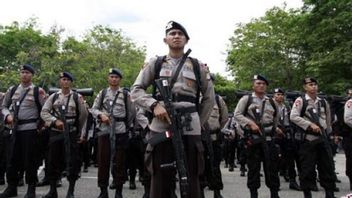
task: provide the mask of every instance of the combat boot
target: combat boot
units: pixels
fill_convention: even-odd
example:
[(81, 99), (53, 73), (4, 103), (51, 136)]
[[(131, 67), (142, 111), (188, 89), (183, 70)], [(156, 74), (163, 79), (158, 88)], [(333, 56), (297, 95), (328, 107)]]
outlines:
[(271, 198), (279, 198), (278, 190), (270, 190), (271, 194)]
[(130, 175), (130, 183), (129, 181), (130, 185), (129, 183), (129, 189), (134, 190), (136, 189), (135, 177), (131, 177)]
[(214, 198), (223, 198), (223, 197), (220, 192), (220, 190), (214, 190)]
[(75, 185), (75, 181), (73, 180), (74, 181), (69, 181), (69, 187), (67, 193), (66, 198), (74, 198), (74, 193)]
[(300, 187), (295, 180), (290, 180), (289, 187), (290, 189), (299, 191), (302, 189)]
[(144, 185), (144, 194), (142, 198), (149, 198), (150, 190), (150, 185)]
[(122, 184), (118, 184), (120, 185), (116, 185), (115, 198), (123, 198), (122, 193)]
[(250, 189), (250, 198), (258, 198), (258, 194), (257, 189)]
[(304, 198), (312, 198), (312, 196), (311, 191), (307, 190), (304, 190), (303, 194), (304, 192)]
[(13, 185), (8, 185), (8, 187), (3, 191), (4, 192), (0, 194), (0, 198), (16, 197), (17, 195), (17, 187)]
[(50, 181), (50, 189), (48, 193), (45, 195), (41, 197), (43, 198), (57, 198), (58, 196), (57, 190), (56, 187), (56, 181)]
[(108, 198), (109, 196), (108, 197), (108, 192), (107, 187), (101, 187), (101, 189), (100, 187), (101, 191), (98, 197), (99, 198)]
[(25, 194), (24, 198), (35, 198), (36, 196), (36, 191), (35, 193), (36, 189), (36, 185), (34, 184), (29, 184), (27, 189), (27, 193)]
[(328, 189), (325, 193), (325, 198), (336, 198), (334, 194), (334, 191), (330, 191)]

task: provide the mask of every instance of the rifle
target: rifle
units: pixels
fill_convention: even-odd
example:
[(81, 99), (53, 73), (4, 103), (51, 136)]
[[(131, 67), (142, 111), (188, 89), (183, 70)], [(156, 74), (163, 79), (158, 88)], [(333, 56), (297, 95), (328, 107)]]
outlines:
[[(116, 123), (114, 118), (113, 115), (113, 108), (116, 102), (116, 100), (119, 94), (119, 92), (117, 92), (115, 97), (114, 101), (110, 101), (110, 122), (111, 122), (109, 131), (110, 141), (110, 166), (111, 172), (113, 172), (114, 166), (114, 158), (116, 150), (116, 142), (115, 125)], [(127, 127), (126, 125), (126, 129), (127, 131)]]
[(155, 81), (156, 85), (159, 90), (164, 102), (166, 110), (171, 120), (170, 131), (172, 135), (172, 142), (174, 150), (175, 150), (176, 164), (177, 171), (179, 178), (180, 191), (181, 197), (187, 197), (187, 193), (189, 185), (188, 182), (188, 175), (186, 167), (186, 157), (182, 137), (183, 131), (183, 127), (181, 121), (181, 116), (175, 109), (172, 104), (172, 95), (170, 87), (167, 79), (159, 79)]
[(318, 126), (321, 130), (320, 136), (321, 135), (323, 136), (321, 137), (327, 138), (327, 135), (325, 130), (321, 125), (319, 121), (319, 115), (317, 114), (317, 110), (313, 108), (311, 108), (306, 111), (308, 111), (310, 115), (312, 120), (311, 121)]
[[(62, 105), (60, 109), (60, 119), (64, 124), (64, 129), (63, 133), (64, 139), (64, 144), (66, 160), (66, 174), (69, 174), (70, 163), (71, 159), (70, 160), (71, 155), (70, 146), (70, 137), (69, 135), (70, 131), (69, 126), (66, 121), (66, 106), (64, 105)], [(68, 98), (68, 102), (67, 103), (69, 102), (71, 94)]]
[[(214, 152), (212, 142), (211, 136), (208, 129), (207, 128), (209, 127), (204, 127), (207, 129), (203, 130), (202, 129), (201, 137), (202, 135), (201, 139), (205, 142), (205, 145), (207, 149), (207, 153), (206, 157), (207, 157), (209, 163), (210, 171), (211, 178), (214, 178), (215, 169), (214, 168)], [(212, 181), (208, 181), (210, 185), (212, 182)]]

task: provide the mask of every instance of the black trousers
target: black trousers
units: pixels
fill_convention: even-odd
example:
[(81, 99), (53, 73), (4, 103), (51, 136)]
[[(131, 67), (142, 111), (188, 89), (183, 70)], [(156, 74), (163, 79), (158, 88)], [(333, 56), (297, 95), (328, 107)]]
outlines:
[[(111, 157), (110, 152), (110, 135), (103, 135), (98, 138), (98, 186), (104, 188), (109, 185), (110, 167), (110, 161)], [(124, 184), (127, 178), (126, 169), (126, 152), (128, 140), (128, 134), (126, 133), (124, 134), (116, 134), (116, 149), (113, 163), (114, 169), (112, 174), (114, 178), (117, 185), (121, 185)]]
[[(147, 149), (145, 158), (147, 167), (151, 174), (151, 180), (150, 197), (155, 198), (168, 198), (172, 196), (175, 190), (175, 181), (176, 169), (171, 167), (165, 168), (161, 168), (161, 165), (173, 163), (175, 160), (175, 155), (173, 146), (170, 140), (158, 144), (151, 150)], [(203, 155), (204, 149), (201, 140), (201, 136), (196, 136), (186, 135), (188, 136), (183, 136), (183, 140), (185, 151), (187, 166), (186, 166), (188, 174), (188, 184), (189, 184), (186, 198), (200, 198), (201, 194), (199, 176), (204, 170), (204, 160)]]
[(256, 144), (248, 145), (247, 148), (247, 158), (248, 174), (247, 185), (249, 189), (255, 190), (260, 188), (260, 176), (261, 162), (263, 162), (264, 168), (265, 182), (266, 186), (272, 190), (277, 191), (280, 186), (280, 182), (278, 174), (278, 168), (279, 164), (278, 161), (279, 157), (278, 148), (274, 141), (267, 141), (265, 142)]
[(37, 175), (38, 161), (38, 157), (36, 153), (37, 151), (37, 130), (29, 130), (27, 131), (17, 131), (15, 136), (12, 135), (10, 140), (11, 142), (9, 150), (9, 158), (7, 166), (7, 178), (8, 184), (13, 186), (17, 186), (18, 180), (19, 179), (18, 174), (19, 171), (24, 170), (25, 172), (26, 184), (36, 184), (38, 180)]
[(130, 138), (128, 142), (127, 155), (127, 167), (130, 179), (130, 181), (134, 181), (136, 174), (138, 168), (139, 172), (139, 173), (142, 179), (144, 178), (144, 156), (145, 148), (142, 137), (138, 135), (138, 136)]
[(352, 179), (352, 137), (343, 137), (342, 144), (344, 151), (346, 159), (346, 170), (345, 172), (346, 176), (350, 178), (351, 181)]
[[(298, 172), (296, 171), (300, 172), (299, 153), (299, 147), (300, 143), (298, 141), (294, 140), (289, 140), (287, 144), (287, 151), (288, 169), (288, 173), (290, 180), (295, 180), (296, 177)], [(296, 169), (295, 167), (297, 167), (297, 170)]]
[[(52, 141), (54, 137), (62, 136), (61, 132), (50, 131), (50, 136), (51, 140), (49, 145), (48, 164), (49, 162), (48, 175), (48, 179), (53, 182), (59, 180), (57, 179), (61, 178), (62, 171), (67, 170), (67, 177), (68, 181), (76, 181), (79, 177), (82, 161), (81, 153), (79, 148), (79, 144), (77, 142), (79, 139), (74, 131), (70, 133), (70, 156), (67, 156), (66, 156), (64, 140), (63, 138)], [(67, 167), (66, 161), (68, 157), (69, 157), (69, 166)]]
[[(223, 188), (222, 176), (221, 174), (220, 165), (222, 158), (222, 153), (221, 142), (219, 141), (212, 141), (212, 145), (214, 154), (213, 158), (213, 163), (211, 166), (210, 156), (209, 158), (208, 149), (205, 145), (205, 153), (204, 151), (205, 157), (205, 167), (204, 176), (200, 177), (204, 180), (204, 179), (207, 181), (201, 183), (207, 184), (210, 190), (222, 190)], [(201, 186), (204, 187), (206, 186)]]
[(311, 141), (305, 141), (301, 144), (299, 153), (300, 155), (300, 163), (301, 169), (299, 177), (302, 190), (311, 190), (316, 182), (316, 178), (312, 175), (316, 175), (315, 170), (316, 166), (319, 173), (319, 178), (321, 186), (326, 190), (332, 190), (336, 187), (335, 180), (335, 176), (334, 169), (332, 163), (332, 153), (331, 148), (328, 141), (321, 139)]

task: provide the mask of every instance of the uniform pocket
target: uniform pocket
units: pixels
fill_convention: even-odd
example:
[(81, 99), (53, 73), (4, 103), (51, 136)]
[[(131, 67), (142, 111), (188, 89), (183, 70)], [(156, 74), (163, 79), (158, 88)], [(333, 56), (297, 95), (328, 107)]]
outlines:
[(149, 144), (148, 144), (146, 148), (145, 154), (144, 157), (144, 162), (147, 170), (152, 176), (153, 174), (153, 167), (152, 152), (154, 148), (154, 147)]
[(204, 147), (201, 141), (197, 141), (195, 145), (198, 152), (197, 155), (197, 163), (198, 175), (202, 175), (204, 172), (205, 168), (204, 151)]

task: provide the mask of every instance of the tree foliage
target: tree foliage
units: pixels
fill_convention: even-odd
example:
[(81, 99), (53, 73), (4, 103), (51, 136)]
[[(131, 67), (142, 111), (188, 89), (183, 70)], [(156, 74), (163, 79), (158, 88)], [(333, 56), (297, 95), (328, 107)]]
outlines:
[(0, 80), (2, 89), (5, 89), (11, 85), (18, 83), (18, 71), (20, 64), (29, 63), (33, 65), (38, 73), (35, 76), (34, 82), (38, 85), (44, 86), (45, 88), (57, 86), (58, 74), (63, 71), (70, 71), (75, 77), (74, 85), (79, 88), (86, 87), (92, 87), (96, 92), (107, 86), (107, 73), (110, 68), (119, 68), (124, 74), (122, 86), (130, 87), (134, 81), (145, 59), (145, 47), (137, 47), (133, 41), (122, 35), (121, 31), (105, 26), (98, 25), (89, 30), (80, 40), (74, 37), (61, 38), (64, 30), (53, 27), (49, 34), (43, 34), (37, 27), (35, 19), (31, 19), (22, 26), (15, 22), (8, 26), (0, 26), (0, 65), (1, 71)]

